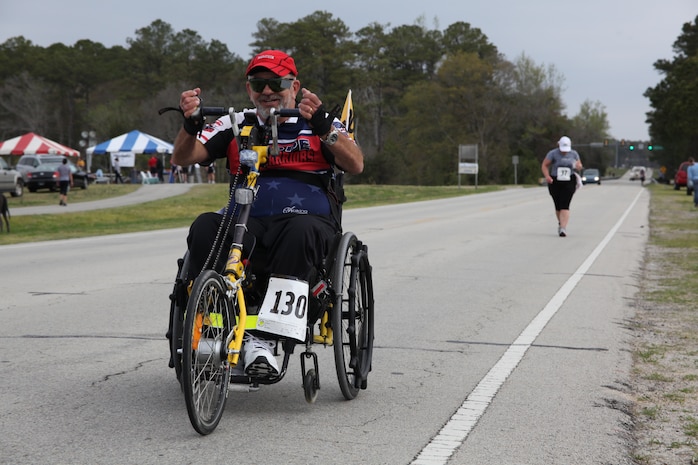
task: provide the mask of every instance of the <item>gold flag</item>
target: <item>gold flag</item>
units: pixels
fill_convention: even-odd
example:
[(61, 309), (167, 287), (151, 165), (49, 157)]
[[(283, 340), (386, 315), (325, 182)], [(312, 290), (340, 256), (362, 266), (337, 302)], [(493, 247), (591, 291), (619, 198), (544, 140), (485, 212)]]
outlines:
[(342, 112), (341, 121), (347, 129), (350, 139), (354, 140), (355, 134), (355, 123), (353, 107), (352, 100), (352, 94), (351, 89), (348, 92)]

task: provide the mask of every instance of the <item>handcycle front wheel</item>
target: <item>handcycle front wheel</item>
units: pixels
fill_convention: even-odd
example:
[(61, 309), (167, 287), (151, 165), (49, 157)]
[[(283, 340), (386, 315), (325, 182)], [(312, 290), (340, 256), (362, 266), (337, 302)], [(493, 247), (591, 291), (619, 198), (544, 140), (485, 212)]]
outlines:
[(230, 379), (230, 366), (227, 359), (226, 339), (235, 323), (235, 314), (226, 295), (226, 287), (221, 276), (213, 270), (204, 270), (195, 281), (188, 302), (184, 323), (182, 342), (182, 387), (189, 417), (192, 425), (197, 432), (203, 435), (213, 432), (221, 419), (225, 406)]
[(367, 248), (353, 233), (347, 232), (342, 237), (337, 248), (332, 277), (332, 285), (335, 290), (335, 299), (331, 314), (331, 324), (333, 331), (335, 364), (340, 388), (346, 400), (355, 399), (360, 389), (367, 388), (367, 376), (371, 369), (374, 333), (374, 302), (371, 266), (368, 259)]

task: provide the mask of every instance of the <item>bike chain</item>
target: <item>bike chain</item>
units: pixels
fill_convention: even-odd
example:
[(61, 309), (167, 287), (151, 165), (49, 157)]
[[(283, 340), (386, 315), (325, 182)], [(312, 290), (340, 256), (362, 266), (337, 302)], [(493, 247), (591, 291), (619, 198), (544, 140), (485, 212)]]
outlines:
[(234, 199), (235, 189), (238, 184), (239, 177), (241, 173), (241, 169), (239, 166), (229, 190), (229, 198), (223, 213), (224, 221), (221, 221), (212, 246), (204, 265), (203, 269), (208, 269), (213, 256), (215, 255), (215, 259), (214, 259), (210, 269), (215, 269), (223, 249), (224, 241), (222, 238), (227, 237), (238, 207), (237, 203), (234, 206), (232, 212), (229, 213), (230, 206)]

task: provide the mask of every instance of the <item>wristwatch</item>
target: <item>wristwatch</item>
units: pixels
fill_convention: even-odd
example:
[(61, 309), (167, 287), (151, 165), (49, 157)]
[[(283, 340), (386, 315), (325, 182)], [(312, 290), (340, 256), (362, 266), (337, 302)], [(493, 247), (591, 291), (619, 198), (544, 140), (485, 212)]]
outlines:
[(330, 146), (334, 145), (337, 141), (339, 137), (339, 132), (336, 127), (333, 126), (331, 130), (325, 137), (320, 139), (327, 145)]

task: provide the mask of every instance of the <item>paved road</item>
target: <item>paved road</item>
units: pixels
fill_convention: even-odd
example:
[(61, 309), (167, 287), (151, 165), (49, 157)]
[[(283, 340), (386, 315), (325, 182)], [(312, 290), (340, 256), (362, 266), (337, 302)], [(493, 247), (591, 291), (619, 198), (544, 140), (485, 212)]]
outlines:
[(166, 198), (179, 195), (185, 193), (196, 184), (174, 184), (144, 185), (134, 192), (121, 196), (94, 201), (69, 203), (67, 207), (56, 205), (13, 208), (11, 212), (12, 216), (32, 215), (41, 214), (55, 214), (94, 210), (132, 205)]
[(153, 464), (244, 463), (387, 465), (579, 464), (590, 465), (631, 465), (628, 432), (633, 399), (627, 388), (632, 359), (628, 343), (634, 337), (626, 322), (634, 311), (633, 300), (646, 243), (649, 194), (635, 182), (616, 180), (583, 187), (574, 197), (568, 238), (557, 237), (552, 202), (545, 188), (512, 189), (486, 194), (392, 206), (344, 210), (344, 226), (368, 244), (373, 267), (376, 302), (376, 347), (367, 390), (348, 403), (339, 391), (331, 348), (316, 346), (322, 388), (315, 404), (306, 404), (301, 383), (300, 346), (292, 357), (285, 380), (252, 392), (231, 391), (223, 418), (215, 433), (203, 439), (190, 426), (183, 397), (171, 368), (165, 335), (176, 260), (186, 248), (187, 228), (2, 246), (0, 257), (0, 462), (16, 464)]

